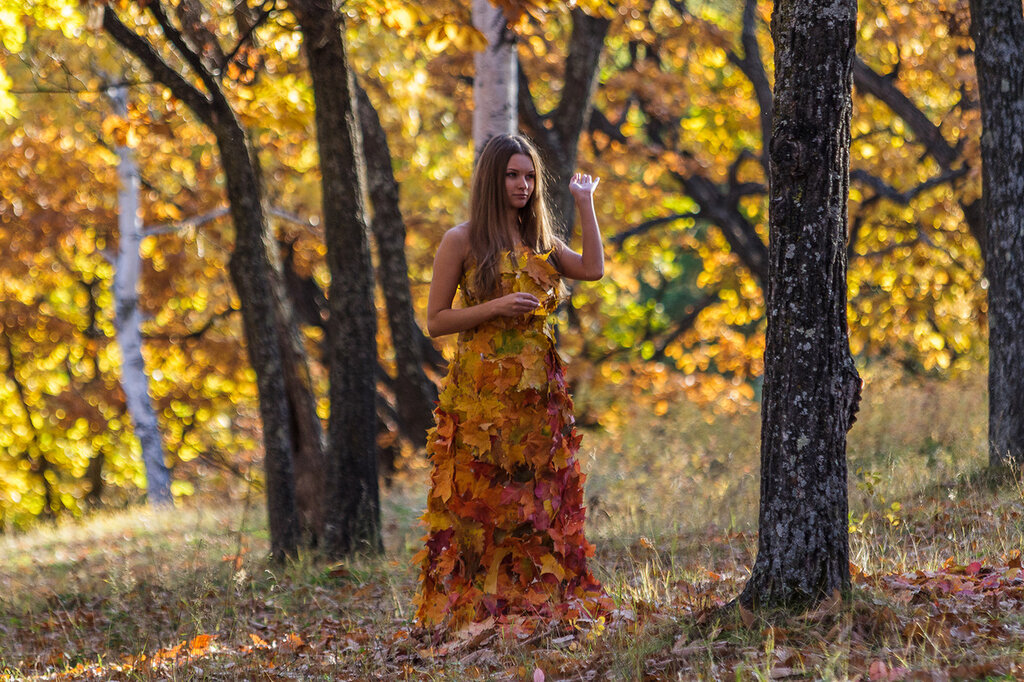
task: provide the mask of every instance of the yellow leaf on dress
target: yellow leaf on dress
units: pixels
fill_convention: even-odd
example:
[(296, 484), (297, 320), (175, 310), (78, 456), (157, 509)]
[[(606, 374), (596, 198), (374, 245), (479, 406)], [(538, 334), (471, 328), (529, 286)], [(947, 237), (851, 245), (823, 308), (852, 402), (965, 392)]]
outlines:
[(500, 570), (500, 566), (503, 560), (511, 551), (509, 548), (499, 548), (495, 550), (491, 565), (484, 583), (484, 592), (488, 594), (497, 594), (498, 575)]
[(449, 458), (439, 462), (432, 478), (433, 488), (433, 494), (441, 499), (442, 501), (446, 502), (452, 497), (452, 484), (454, 472), (454, 460)]
[(548, 573), (554, 574), (558, 580), (563, 580), (565, 575), (564, 569), (557, 559), (550, 553), (546, 553), (541, 559), (541, 574)]

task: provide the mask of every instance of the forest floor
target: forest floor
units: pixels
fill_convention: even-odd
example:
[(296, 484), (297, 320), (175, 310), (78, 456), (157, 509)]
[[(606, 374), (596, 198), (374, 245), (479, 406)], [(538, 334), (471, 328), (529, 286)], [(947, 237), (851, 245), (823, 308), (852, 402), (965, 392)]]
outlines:
[(1024, 583), (1020, 551), (1024, 544), (1024, 480), (986, 474), (984, 381), (975, 375), (936, 383), (880, 373), (868, 380), (860, 419), (850, 435), (850, 533), (853, 588), (850, 597), (774, 623), (727, 605), (740, 593), (756, 551), (758, 415), (747, 411), (725, 416), (679, 403), (661, 418), (645, 414), (640, 400), (600, 410), (593, 396), (582, 400), (611, 427), (585, 434), (582, 461), (587, 472), (588, 536), (599, 548), (592, 567), (618, 605), (611, 621), (574, 632), (538, 630), (531, 635), (482, 624), (439, 646), (417, 635), (410, 618), (417, 573), (410, 561), (422, 535), (415, 522), (425, 499), (426, 468), (416, 462), (384, 492), (385, 556), (330, 565), (306, 556), (282, 569), (266, 562), (267, 540), (259, 494), (214, 505), (196, 497), (165, 513), (133, 508), (0, 538), (0, 680), (295, 680), (423, 679), (428, 680), (782, 679), (893, 680), (1024, 679)]

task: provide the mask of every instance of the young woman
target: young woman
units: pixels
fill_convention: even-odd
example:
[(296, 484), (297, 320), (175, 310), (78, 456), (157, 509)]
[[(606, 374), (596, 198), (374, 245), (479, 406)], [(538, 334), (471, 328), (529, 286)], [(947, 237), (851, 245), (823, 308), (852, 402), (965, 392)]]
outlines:
[[(612, 603), (586, 565), (595, 548), (584, 539), (583, 479), (576, 457), (579, 443), (562, 365), (546, 315), (556, 310), (562, 290), (560, 277), (595, 280), (603, 276), (603, 250), (592, 198), (599, 179), (576, 173), (569, 184), (582, 222), (582, 254), (573, 251), (554, 235), (545, 202), (541, 158), (525, 137), (500, 135), (487, 142), (479, 157), (471, 191), (469, 221), (446, 231), (436, 254), (428, 304), (428, 331), (433, 337), (459, 332), (457, 348), (435, 411), (436, 427), (428, 432), (428, 449), (433, 463), (432, 482), (423, 523), (428, 529), (424, 548), (415, 558), (422, 565), (416, 617), (422, 625), (452, 629), (493, 616), (559, 619), (595, 617), (609, 609)], [(462, 306), (452, 307), (457, 289), (462, 290)]]

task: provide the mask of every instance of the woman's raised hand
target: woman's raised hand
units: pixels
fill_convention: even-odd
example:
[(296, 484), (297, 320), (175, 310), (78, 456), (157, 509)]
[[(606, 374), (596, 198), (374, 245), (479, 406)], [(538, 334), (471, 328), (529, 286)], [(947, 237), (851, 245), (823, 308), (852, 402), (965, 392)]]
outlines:
[(493, 313), (498, 316), (512, 317), (529, 313), (533, 311), (540, 305), (540, 300), (531, 294), (516, 292), (491, 300)]
[(570, 191), (576, 200), (587, 199), (592, 198), (595, 190), (600, 180), (598, 177), (593, 177), (588, 174), (577, 173), (572, 176), (569, 186)]

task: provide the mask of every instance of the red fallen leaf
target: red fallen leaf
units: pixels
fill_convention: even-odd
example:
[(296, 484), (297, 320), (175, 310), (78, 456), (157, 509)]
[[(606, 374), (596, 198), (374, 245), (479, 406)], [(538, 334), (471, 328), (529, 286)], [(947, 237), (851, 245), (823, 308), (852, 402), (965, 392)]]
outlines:
[(533, 674), (533, 682), (545, 682), (545, 674), (540, 668), (536, 668)]
[(969, 564), (966, 568), (966, 573), (973, 576), (978, 574), (982, 567), (982, 563), (976, 561)]

